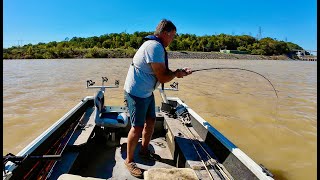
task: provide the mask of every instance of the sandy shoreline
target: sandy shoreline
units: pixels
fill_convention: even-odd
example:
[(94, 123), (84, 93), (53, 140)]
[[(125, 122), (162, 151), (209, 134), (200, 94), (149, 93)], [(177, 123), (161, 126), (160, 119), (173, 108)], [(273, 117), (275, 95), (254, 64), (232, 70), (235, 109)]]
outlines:
[(168, 57), (172, 59), (233, 59), (238, 60), (236, 59), (243, 60), (291, 60), (291, 59), (284, 55), (272, 56), (257, 55), (241, 54), (229, 54), (217, 52), (199, 52), (181, 51), (168, 51)]

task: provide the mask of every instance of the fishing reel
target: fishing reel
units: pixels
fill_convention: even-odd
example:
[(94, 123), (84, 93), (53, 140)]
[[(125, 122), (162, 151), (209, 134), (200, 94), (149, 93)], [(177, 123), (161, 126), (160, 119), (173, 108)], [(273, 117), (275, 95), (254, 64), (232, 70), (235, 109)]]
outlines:
[(172, 87), (170, 88), (164, 88), (162, 83), (162, 87), (158, 88), (159, 91), (162, 99), (164, 101), (162, 102), (167, 104), (169, 103), (167, 99), (166, 95), (164, 91), (167, 90), (174, 91), (178, 91), (178, 84), (177, 82), (173, 82), (170, 86)]
[(171, 87), (174, 89), (178, 90), (178, 82), (172, 82), (174, 83), (170, 84), (170, 88)]
[(170, 85), (171, 88), (163, 88), (162, 90), (162, 87), (157, 88), (160, 90), (178, 91), (179, 90), (178, 87), (179, 82), (178, 84), (178, 82), (174, 82), (171, 84)]
[(96, 83), (91, 80), (87, 80), (87, 88), (90, 86), (92, 86)]
[(102, 77), (102, 86), (103, 84), (103, 83), (108, 81), (108, 78), (106, 77)]

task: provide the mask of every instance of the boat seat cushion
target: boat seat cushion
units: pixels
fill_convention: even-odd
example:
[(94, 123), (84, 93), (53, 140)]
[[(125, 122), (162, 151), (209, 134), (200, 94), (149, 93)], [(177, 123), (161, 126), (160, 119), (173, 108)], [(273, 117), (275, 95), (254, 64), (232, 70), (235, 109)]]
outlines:
[(198, 178), (195, 172), (190, 168), (152, 168), (147, 171), (144, 172), (144, 179), (149, 180), (166, 180), (170, 179), (189, 180), (198, 180)]
[(123, 119), (119, 118), (119, 113), (117, 112), (110, 112), (106, 113), (101, 113), (100, 115), (100, 119), (106, 119), (104, 118), (113, 119), (119, 122), (120, 123), (124, 124), (125, 123)]
[(122, 128), (127, 126), (128, 124), (128, 115), (127, 117), (126, 113), (110, 112), (106, 112), (100, 113), (97, 111), (96, 112), (95, 121), (96, 125), (104, 127), (118, 128)]

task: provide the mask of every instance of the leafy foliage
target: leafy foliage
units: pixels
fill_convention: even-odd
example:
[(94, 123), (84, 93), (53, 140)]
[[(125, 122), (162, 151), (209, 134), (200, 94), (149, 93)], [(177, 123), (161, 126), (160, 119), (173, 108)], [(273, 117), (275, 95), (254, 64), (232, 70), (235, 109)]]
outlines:
[[(133, 57), (136, 51), (143, 42), (143, 37), (154, 33), (151, 32), (134, 32), (133, 34), (123, 33), (117, 33), (105, 34), (98, 37), (97, 36), (85, 38), (78, 37), (68, 38), (60, 42), (39, 43), (35, 45), (29, 44), (22, 46), (15, 46), (3, 49), (3, 59), (45, 59), (68, 58), (129, 58)], [(167, 49), (173, 51), (196, 51), (204, 52), (219, 51), (220, 49), (224, 49), (246, 51), (251, 54), (266, 55), (280, 55), (289, 53), (292, 49), (302, 49), (299, 45), (289, 42), (278, 41), (269, 37), (258, 40), (255, 38), (248, 35), (239, 35), (234, 36), (225, 34), (213, 35), (197, 36), (193, 34), (177, 34), (177, 36)]]

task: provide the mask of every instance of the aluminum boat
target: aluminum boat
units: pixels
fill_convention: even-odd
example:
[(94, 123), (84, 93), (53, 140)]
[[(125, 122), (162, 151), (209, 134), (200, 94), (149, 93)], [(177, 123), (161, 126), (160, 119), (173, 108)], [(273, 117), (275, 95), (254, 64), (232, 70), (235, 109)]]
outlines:
[[(103, 85), (109, 81), (106, 77), (102, 77), (102, 86), (96, 86), (92, 80), (87, 80), (87, 88), (97, 88), (97, 92), (92, 96), (88, 96), (81, 100), (67, 113), (16, 155), (10, 153), (3, 157), (3, 179), (9, 180), (22, 179), (57, 179), (61, 180), (68, 179), (139, 179), (132, 176), (126, 168), (124, 162), (126, 158), (127, 136), (131, 126), (129, 114), (126, 105), (113, 106), (105, 105), (108, 101), (107, 90), (114, 88), (119, 88), (119, 80), (111, 85)], [(141, 138), (135, 152), (135, 163), (144, 170), (144, 179), (220, 179), (224, 180), (239, 179), (257, 179), (270, 180), (274, 178), (271, 172), (261, 164), (255, 162), (232, 142), (198, 114), (182, 100), (177, 97), (166, 97), (165, 91), (178, 91), (178, 83), (172, 83), (169, 88), (159, 89), (162, 100), (161, 104), (156, 106), (156, 123), (154, 133), (149, 146), (150, 151), (155, 153), (160, 157), (156, 159), (145, 159), (139, 156), (138, 152), (141, 146)]]

